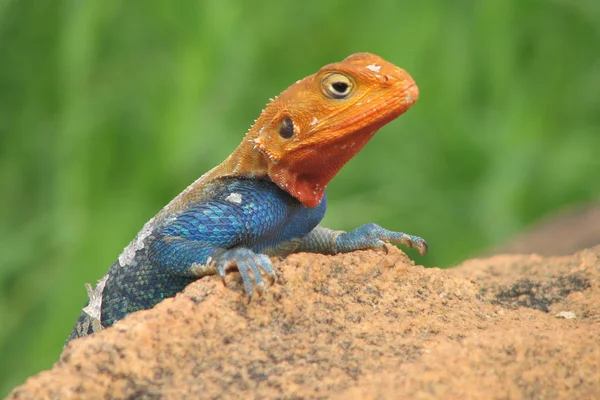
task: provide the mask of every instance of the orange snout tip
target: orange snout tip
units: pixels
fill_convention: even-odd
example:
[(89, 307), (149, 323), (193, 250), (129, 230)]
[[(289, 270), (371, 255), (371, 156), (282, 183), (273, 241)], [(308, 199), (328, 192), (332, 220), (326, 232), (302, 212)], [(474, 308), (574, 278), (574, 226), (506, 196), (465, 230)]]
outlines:
[(405, 101), (408, 103), (412, 104), (417, 101), (417, 100), (419, 96), (419, 90), (416, 84), (412, 83), (406, 90)]

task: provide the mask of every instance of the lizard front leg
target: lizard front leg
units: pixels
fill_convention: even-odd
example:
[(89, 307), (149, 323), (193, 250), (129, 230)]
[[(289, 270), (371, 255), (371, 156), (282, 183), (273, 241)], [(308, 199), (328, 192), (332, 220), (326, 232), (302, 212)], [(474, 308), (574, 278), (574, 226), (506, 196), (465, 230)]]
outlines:
[[(261, 271), (266, 273), (269, 284), (273, 284), (276, 278), (271, 262), (265, 254), (258, 254), (245, 247), (236, 247), (229, 249), (216, 246), (208, 242), (194, 240), (179, 236), (162, 236), (150, 246), (149, 259), (154, 265), (167, 270), (175, 275), (194, 278), (218, 274), (225, 285), (226, 272), (236, 267), (242, 278), (246, 294), (250, 299), (255, 288), (260, 295), (264, 292), (265, 286)], [(234, 232), (229, 232), (234, 236)]]
[(390, 231), (374, 223), (368, 223), (350, 232), (335, 230), (321, 226), (314, 228), (302, 241), (296, 252), (308, 252), (328, 254), (344, 253), (362, 249), (379, 248), (383, 247), (386, 242), (390, 242), (402, 244), (408, 247), (417, 249), (420, 255), (425, 255), (428, 250), (428, 246), (425, 240), (420, 237), (411, 235), (401, 232)]

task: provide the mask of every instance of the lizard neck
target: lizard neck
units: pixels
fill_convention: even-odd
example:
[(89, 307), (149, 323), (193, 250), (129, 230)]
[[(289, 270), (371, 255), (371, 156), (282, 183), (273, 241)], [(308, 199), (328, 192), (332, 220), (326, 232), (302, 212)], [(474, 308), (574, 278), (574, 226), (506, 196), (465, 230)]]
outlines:
[(170, 214), (178, 212), (186, 208), (190, 204), (203, 200), (210, 196), (209, 184), (217, 179), (229, 177), (260, 178), (265, 178), (268, 174), (268, 165), (264, 157), (259, 151), (255, 149), (252, 143), (247, 140), (249, 134), (242, 142), (223, 162), (207, 172), (191, 184), (167, 205), (156, 218), (160, 219)]
[(236, 149), (220, 164), (214, 170), (214, 177), (218, 177), (235, 176), (251, 178), (260, 178), (268, 176), (268, 164), (264, 155), (260, 153), (248, 139), (253, 136), (248, 134)]

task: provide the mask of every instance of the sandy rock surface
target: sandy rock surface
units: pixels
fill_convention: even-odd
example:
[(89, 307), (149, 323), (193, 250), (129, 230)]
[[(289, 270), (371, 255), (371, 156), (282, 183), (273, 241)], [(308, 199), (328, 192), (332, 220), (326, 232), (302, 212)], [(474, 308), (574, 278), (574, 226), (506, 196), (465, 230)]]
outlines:
[(276, 263), (279, 280), (264, 297), (246, 304), (238, 274), (230, 274), (226, 289), (215, 276), (196, 281), (175, 298), (165, 300), (152, 310), (135, 313), (99, 334), (70, 342), (53, 369), (32, 377), (10, 394), (9, 399), (187, 399), (210, 398), (347, 399), (441, 399), (596, 399), (600, 397), (600, 246), (570, 256), (551, 258), (536, 256), (497, 256), (487, 259), (471, 260), (452, 270), (427, 269), (413, 264), (402, 251), (390, 246), (388, 252), (362, 251), (336, 256), (298, 254)]

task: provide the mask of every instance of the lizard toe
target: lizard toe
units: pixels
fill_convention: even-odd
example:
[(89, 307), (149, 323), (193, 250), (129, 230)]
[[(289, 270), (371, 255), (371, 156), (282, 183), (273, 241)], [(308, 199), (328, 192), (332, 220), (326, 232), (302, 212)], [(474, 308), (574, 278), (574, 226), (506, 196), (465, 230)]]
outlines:
[(423, 239), (419, 237), (414, 237), (411, 239), (412, 245), (412, 247), (416, 248), (421, 256), (424, 256), (428, 251), (429, 247), (426, 241)]
[(224, 286), (227, 286), (226, 281), (226, 273), (227, 271), (234, 263), (232, 259), (221, 259), (216, 262), (216, 267), (218, 274), (219, 275)]
[(261, 270), (265, 272), (270, 286), (274, 283), (276, 275), (269, 258), (263, 254), (258, 254), (247, 248), (237, 248), (226, 251), (221, 255), (216, 263), (218, 272), (224, 283), (227, 270), (232, 266), (237, 266), (237, 269), (241, 276), (245, 293), (250, 302), (256, 289), (257, 295), (262, 295), (266, 291), (266, 286), (262, 276)]
[(256, 261), (259, 266), (265, 273), (270, 286), (274, 284), (276, 280), (277, 276), (274, 270), (271, 262), (268, 256), (261, 254), (256, 254)]

